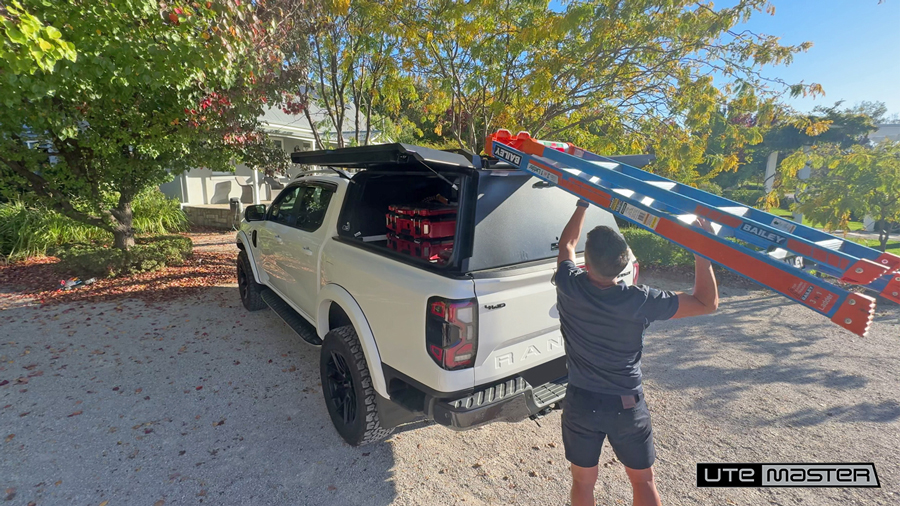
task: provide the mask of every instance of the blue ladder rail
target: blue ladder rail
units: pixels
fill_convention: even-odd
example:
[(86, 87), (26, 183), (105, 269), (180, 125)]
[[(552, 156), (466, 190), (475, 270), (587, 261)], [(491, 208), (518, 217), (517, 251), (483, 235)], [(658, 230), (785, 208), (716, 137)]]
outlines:
[[(871, 323), (875, 306), (874, 298), (843, 289), (773, 257), (767, 253), (729, 239), (738, 239), (756, 247), (785, 249), (801, 255), (805, 252), (814, 260), (816, 255), (824, 259), (829, 272), (860, 281), (875, 281), (889, 270), (872, 260), (856, 258), (844, 251), (837, 251), (769, 225), (755, 221), (743, 215), (749, 212), (727, 207), (750, 208), (722, 199), (733, 206), (716, 207), (704, 200), (708, 194), (699, 190), (688, 195), (674, 182), (607, 159), (586, 160), (581, 157), (571, 155), (543, 145), (524, 133), (514, 136), (502, 130), (488, 138), (487, 151), (523, 170), (608, 210), (621, 218), (653, 232), (695, 253), (760, 283), (830, 318), (839, 325), (859, 335), (865, 335)], [(710, 233), (695, 225), (697, 215), (706, 216), (721, 228), (715, 233)], [(625, 166), (632, 174), (626, 174), (603, 165)], [(803, 251), (795, 252), (787, 241), (795, 241)], [(645, 174), (651, 176), (647, 181), (637, 177)], [(840, 240), (820, 232), (833, 240)]]

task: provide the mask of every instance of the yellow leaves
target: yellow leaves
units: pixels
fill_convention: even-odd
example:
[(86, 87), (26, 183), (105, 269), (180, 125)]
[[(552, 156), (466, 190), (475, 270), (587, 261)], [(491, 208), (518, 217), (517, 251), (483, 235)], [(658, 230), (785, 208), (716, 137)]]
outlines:
[(805, 130), (806, 135), (811, 136), (816, 136), (828, 130), (833, 122), (832, 120), (822, 120), (820, 121), (810, 121)]
[(443, 126), (441, 123), (438, 123), (435, 127), (434, 129), (434, 133), (439, 136), (443, 135), (442, 134), (442, 130)]
[(343, 16), (348, 14), (350, 7), (350, 0), (328, 0), (325, 5), (326, 9), (332, 14), (340, 16)]

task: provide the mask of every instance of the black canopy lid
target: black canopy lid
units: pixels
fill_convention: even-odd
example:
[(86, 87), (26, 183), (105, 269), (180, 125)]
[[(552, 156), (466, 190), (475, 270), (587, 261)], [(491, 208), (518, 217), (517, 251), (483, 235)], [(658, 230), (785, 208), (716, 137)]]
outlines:
[(291, 153), (291, 159), (293, 163), (312, 165), (323, 165), (336, 167), (363, 168), (388, 164), (403, 164), (424, 165), (436, 170), (445, 169), (474, 169), (472, 160), (461, 154), (401, 143), (375, 145), (299, 152)]

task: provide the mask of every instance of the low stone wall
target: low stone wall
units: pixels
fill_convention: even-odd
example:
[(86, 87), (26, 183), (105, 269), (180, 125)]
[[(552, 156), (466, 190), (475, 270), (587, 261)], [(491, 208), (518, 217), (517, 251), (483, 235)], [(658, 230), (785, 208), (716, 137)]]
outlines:
[(229, 230), (233, 228), (233, 216), (229, 207), (213, 205), (205, 206), (184, 206), (183, 210), (187, 217), (191, 225)]

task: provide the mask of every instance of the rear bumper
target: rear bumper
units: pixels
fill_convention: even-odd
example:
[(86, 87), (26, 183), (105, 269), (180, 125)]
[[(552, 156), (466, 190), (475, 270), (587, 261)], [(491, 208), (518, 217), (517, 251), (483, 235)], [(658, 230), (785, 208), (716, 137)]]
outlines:
[(538, 386), (532, 386), (523, 377), (518, 377), (479, 389), (470, 395), (454, 400), (427, 398), (425, 403), (426, 415), (442, 425), (455, 430), (464, 430), (477, 427), (494, 421), (517, 422), (533, 416), (544, 414), (560, 404), (564, 398), (568, 380), (566, 376)]

